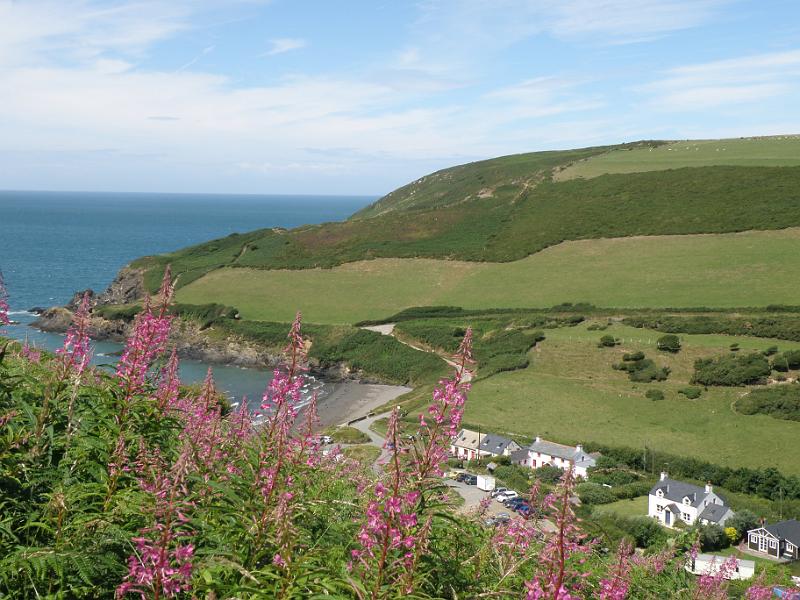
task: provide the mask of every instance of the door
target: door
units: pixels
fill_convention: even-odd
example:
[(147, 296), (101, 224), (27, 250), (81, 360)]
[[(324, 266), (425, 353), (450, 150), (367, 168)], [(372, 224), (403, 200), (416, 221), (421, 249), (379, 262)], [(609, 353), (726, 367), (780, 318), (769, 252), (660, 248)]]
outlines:
[(768, 551), (768, 541), (766, 536), (762, 535), (759, 538), (758, 546), (759, 552), (767, 553)]
[(665, 513), (665, 523), (666, 525), (670, 525), (671, 523), (671, 512), (668, 510), (666, 510)]

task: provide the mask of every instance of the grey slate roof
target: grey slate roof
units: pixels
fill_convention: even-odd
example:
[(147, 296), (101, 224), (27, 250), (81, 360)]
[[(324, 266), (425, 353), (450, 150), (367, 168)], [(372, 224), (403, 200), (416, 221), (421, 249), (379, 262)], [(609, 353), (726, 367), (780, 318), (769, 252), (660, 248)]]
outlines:
[(699, 507), (707, 495), (704, 488), (699, 486), (667, 478), (656, 483), (649, 493), (652, 495), (656, 495), (657, 490), (662, 489), (664, 494), (663, 497), (674, 502), (683, 503), (683, 498), (688, 496), (693, 507)]
[(551, 456), (573, 461), (576, 466), (587, 467), (592, 467), (596, 465), (596, 461), (600, 454), (598, 453), (589, 453), (582, 451), (579, 452), (575, 446), (570, 446), (544, 440), (539, 440), (532, 443), (528, 448), (531, 451), (549, 455)]
[(698, 516), (699, 519), (703, 519), (715, 523), (719, 523), (730, 509), (726, 506), (717, 504), (709, 504)]
[(493, 453), (494, 454), (502, 454), (513, 440), (491, 433), (481, 435), (480, 440), (480, 450)]
[(796, 546), (800, 546), (800, 521), (792, 519), (792, 520), (783, 521), (763, 527), (772, 534), (781, 539), (786, 539)]
[(522, 449), (511, 452), (510, 457), (512, 463), (518, 463), (526, 461), (528, 457), (528, 450), (524, 448)]

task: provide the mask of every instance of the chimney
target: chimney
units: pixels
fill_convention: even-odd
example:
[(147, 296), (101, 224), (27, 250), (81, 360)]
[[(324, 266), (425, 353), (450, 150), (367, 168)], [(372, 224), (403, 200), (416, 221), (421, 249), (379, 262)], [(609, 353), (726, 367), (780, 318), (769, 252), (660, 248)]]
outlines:
[(660, 474), (660, 481), (663, 481), (667, 479), (668, 478), (668, 474), (666, 471), (662, 471)]
[(713, 492), (713, 487), (710, 481), (706, 483), (705, 487), (705, 491), (708, 495), (709, 494)]
[(576, 447), (576, 453), (583, 453), (583, 448), (582, 444), (577, 444)]
[(535, 443), (541, 443), (541, 441), (542, 441), (540, 436), (536, 436), (535, 441)]

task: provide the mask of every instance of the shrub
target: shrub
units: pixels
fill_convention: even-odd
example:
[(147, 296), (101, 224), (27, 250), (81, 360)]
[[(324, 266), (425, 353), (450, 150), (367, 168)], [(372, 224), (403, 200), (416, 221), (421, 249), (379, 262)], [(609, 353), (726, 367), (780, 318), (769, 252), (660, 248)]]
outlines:
[(598, 344), (598, 347), (612, 347), (617, 346), (619, 342), (614, 336), (606, 334), (601, 337)]
[(646, 391), (645, 396), (648, 399), (655, 401), (663, 400), (665, 397), (663, 391), (656, 389), (651, 389)]
[(611, 489), (596, 483), (587, 482), (579, 484), (576, 488), (576, 492), (582, 503), (594, 505), (608, 504), (617, 500), (617, 498)]
[(662, 381), (666, 380), (670, 372), (668, 367), (659, 367), (650, 359), (645, 358), (643, 353), (637, 352), (638, 353), (628, 354), (623, 357), (623, 363), (612, 364), (612, 368), (628, 372), (630, 381), (645, 383), (653, 381)]
[(556, 483), (561, 480), (564, 474), (564, 471), (551, 465), (545, 465), (534, 470), (534, 477), (539, 480), (545, 483)]
[(672, 334), (668, 334), (661, 337), (657, 340), (657, 346), (658, 350), (674, 353), (676, 353), (680, 350), (681, 346), (680, 340), (677, 335)]
[(763, 354), (768, 357), (773, 355), (777, 353), (778, 351), (778, 347), (773, 345), (769, 347), (763, 351)]
[(353, 427), (346, 426), (344, 427), (337, 427), (329, 431), (334, 443), (349, 444), (362, 444), (367, 443), (371, 440), (365, 433)]
[(793, 383), (771, 386), (766, 388), (753, 390), (748, 394), (736, 400), (735, 407), (738, 412), (748, 415), (759, 414), (766, 414), (779, 419), (800, 421), (800, 384)]
[(738, 352), (740, 349), (740, 347), (738, 343), (732, 343), (729, 348), (730, 351), (733, 352)]
[(698, 531), (700, 544), (703, 551), (711, 551), (724, 549), (730, 545), (730, 541), (724, 530), (720, 525), (714, 524), (696, 526), (696, 530)]
[(714, 358), (699, 359), (695, 362), (692, 382), (704, 385), (733, 386), (762, 383), (771, 371), (768, 361), (762, 353), (753, 353), (745, 355), (727, 355)]
[(774, 357), (771, 364), (773, 370), (784, 372), (800, 368), (800, 350), (789, 350), (775, 356)]
[(699, 398), (702, 394), (702, 389), (695, 387), (686, 387), (678, 390), (678, 393), (683, 395), (689, 399), (695, 399)]

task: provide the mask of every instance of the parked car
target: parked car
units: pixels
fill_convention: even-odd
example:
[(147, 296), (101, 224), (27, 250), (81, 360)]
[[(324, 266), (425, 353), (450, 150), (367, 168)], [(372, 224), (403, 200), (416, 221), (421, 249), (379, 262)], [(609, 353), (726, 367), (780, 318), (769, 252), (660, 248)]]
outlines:
[(495, 488), (491, 493), (491, 497), (494, 498), (498, 496), (498, 495), (507, 491), (508, 491), (508, 488), (502, 487), (498, 487), (500, 488)]
[(504, 523), (510, 521), (511, 517), (510, 513), (502, 512), (494, 516), (496, 523)]
[(468, 485), (477, 485), (477, 476), (475, 475), (468, 475), (468, 477), (463, 481)]
[(520, 503), (515, 506), (513, 510), (519, 514), (523, 516), (528, 516), (531, 514), (532, 510), (531, 506), (526, 502)]
[(500, 503), (505, 503), (510, 500), (518, 497), (518, 493), (513, 490), (507, 490), (502, 493), (497, 495), (496, 498)]
[(504, 504), (508, 509), (514, 510), (515, 506), (528, 503), (524, 499), (518, 497), (507, 500)]
[(463, 482), (471, 475), (468, 473), (464, 472), (460, 472), (455, 478), (457, 482)]
[(319, 438), (319, 443), (323, 445), (327, 445), (332, 443), (332, 437), (328, 435), (320, 435)]

